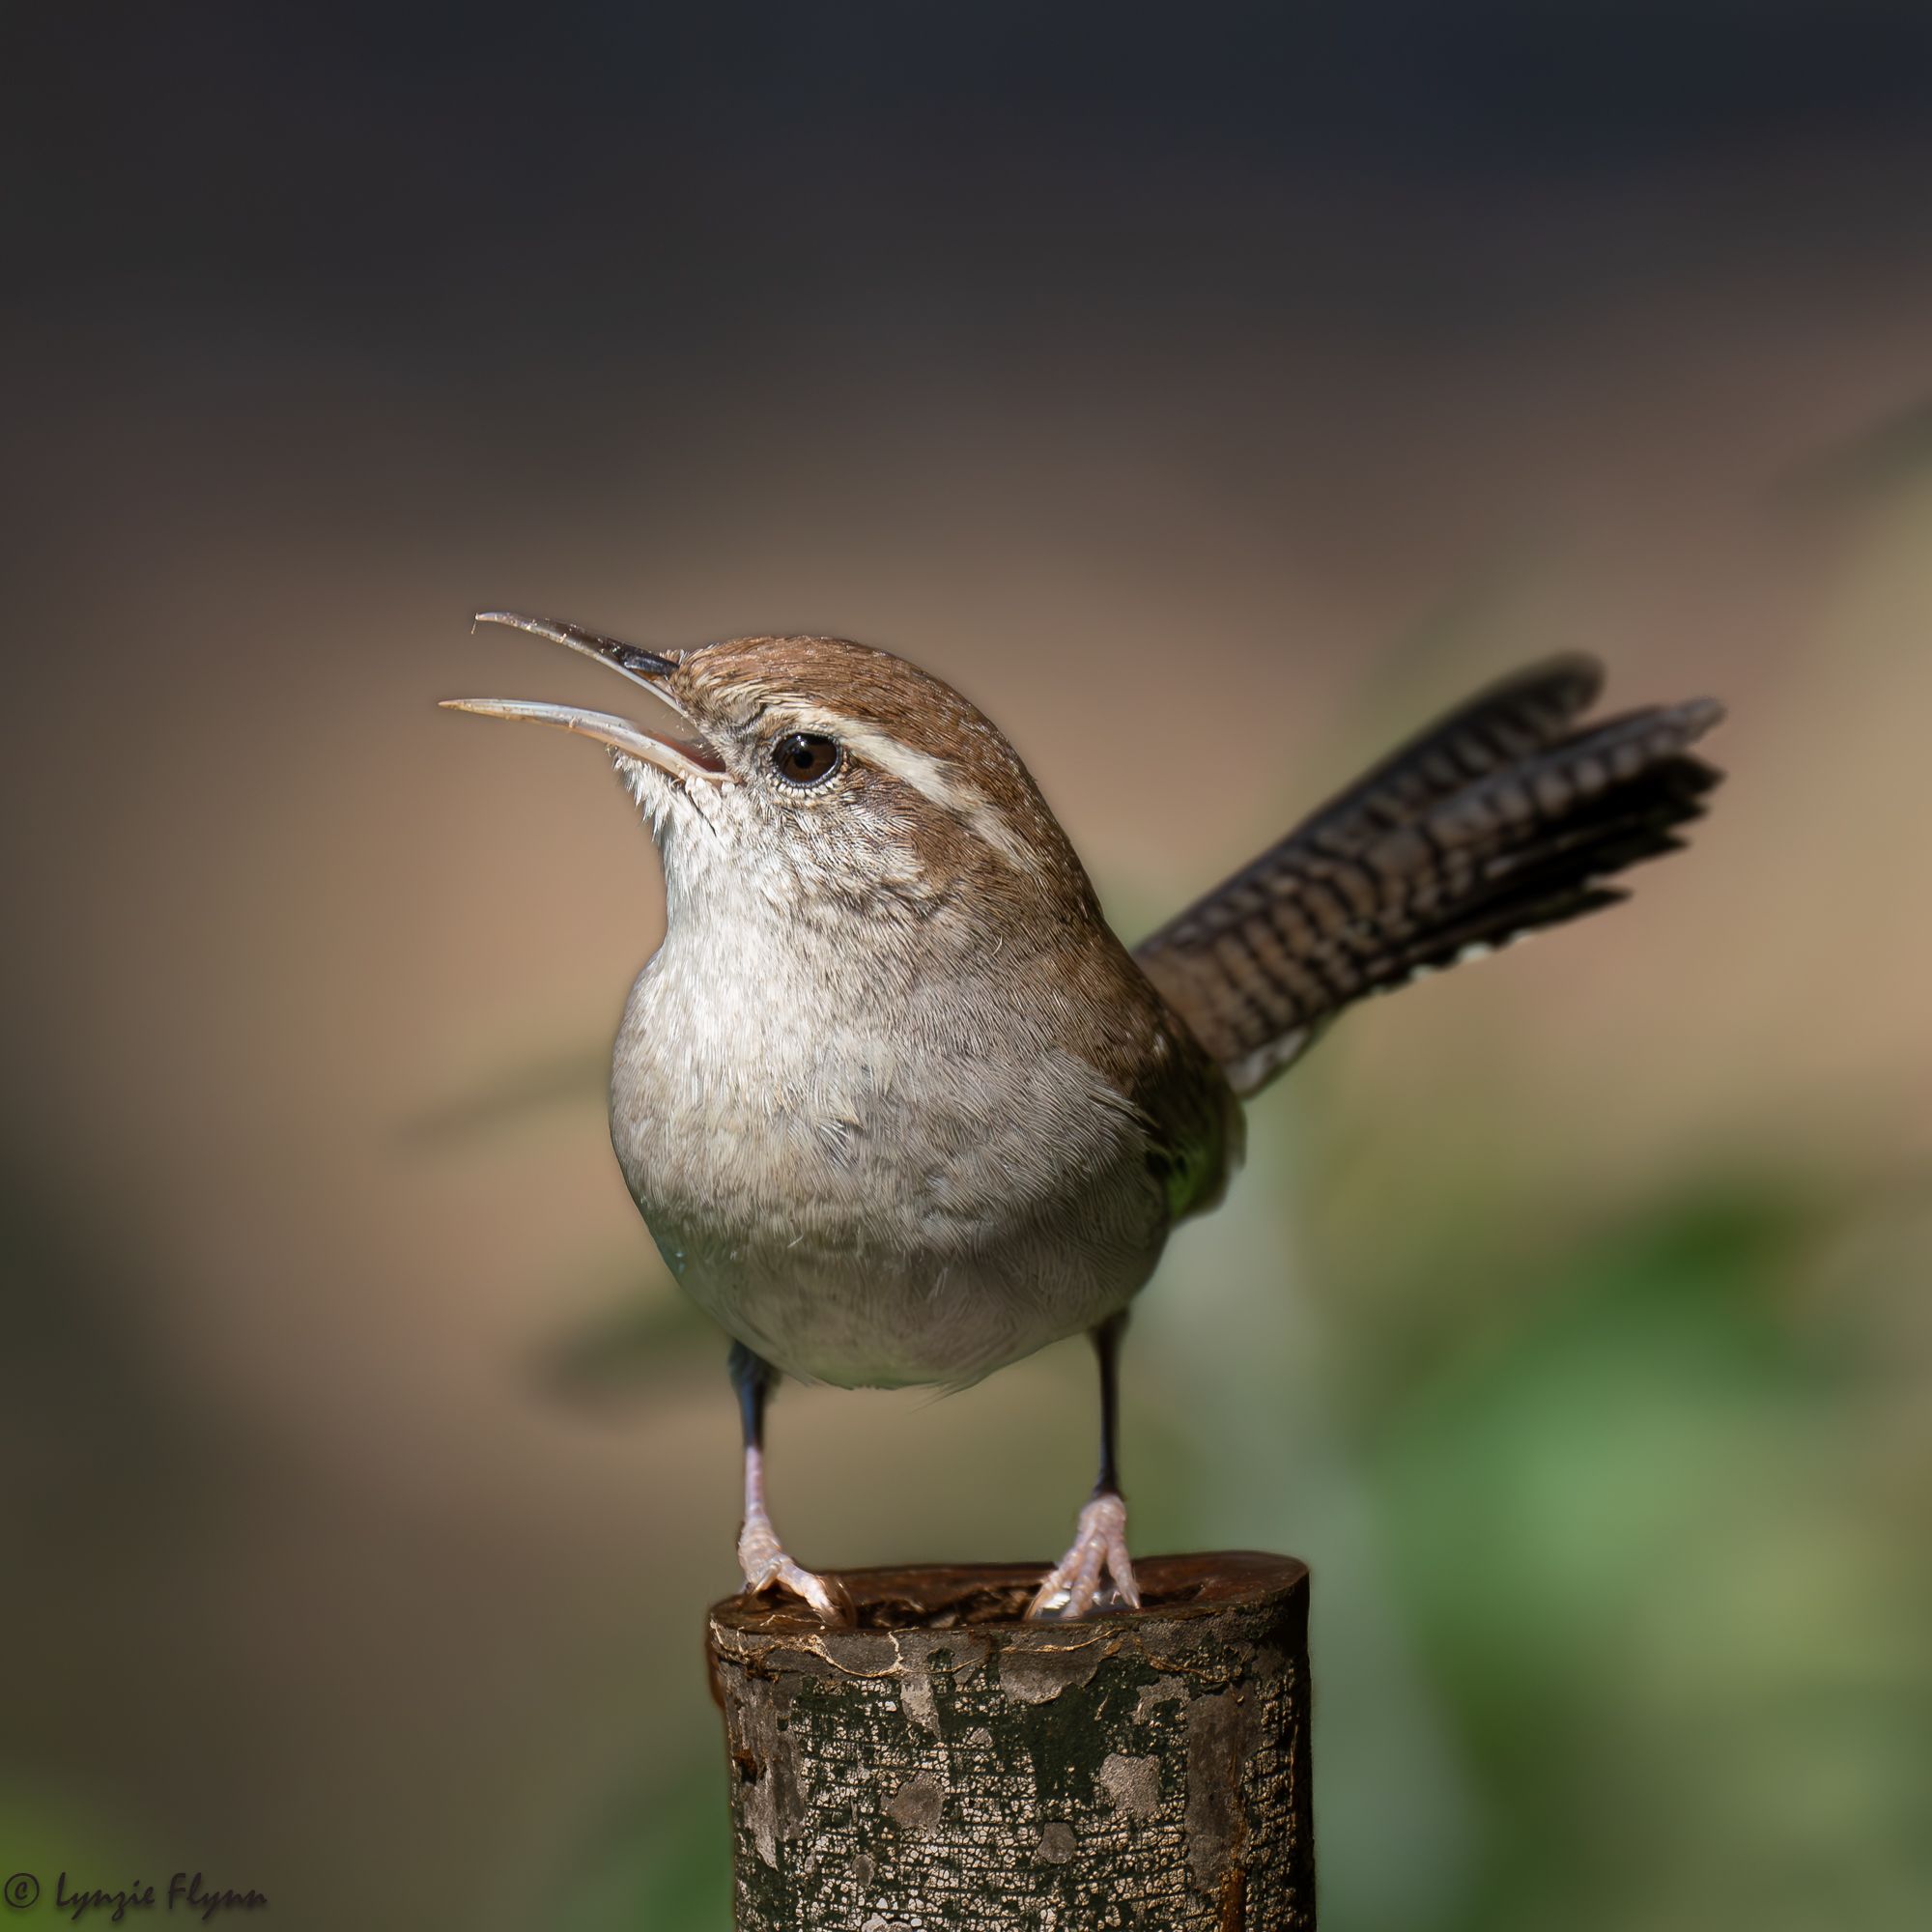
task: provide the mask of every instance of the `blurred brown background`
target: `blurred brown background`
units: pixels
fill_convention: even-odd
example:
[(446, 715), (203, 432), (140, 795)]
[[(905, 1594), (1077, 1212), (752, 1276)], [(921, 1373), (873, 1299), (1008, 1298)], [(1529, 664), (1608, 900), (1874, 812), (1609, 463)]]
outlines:
[[(0, 1279), (0, 1868), (94, 1886), (188, 1869), (269, 1892), (276, 1927), (720, 1928), (725, 1923), (723, 1765), (697, 1657), (701, 1605), (734, 1583), (735, 1425), (717, 1337), (675, 1303), (611, 1161), (600, 1108), (607, 1038), (662, 916), (649, 842), (591, 752), (438, 714), (442, 695), (611, 696), (594, 669), (466, 619), (480, 605), (553, 612), (664, 645), (768, 628), (825, 629), (894, 646), (965, 688), (1012, 733), (1133, 937), (1471, 682), (1557, 647), (1604, 654), (1614, 700), (1721, 694), (1731, 781), (1692, 853), (1644, 876), (1633, 906), (1355, 1016), (1253, 1115), (1249, 1167), (1226, 1211), (1175, 1242), (1128, 1350), (1126, 1463), (1140, 1548), (1272, 1546), (1316, 1568), (1323, 1923), (1334, 1932), (1804, 1932), (1932, 1922), (1932, 1080), (1924, 779), (1932, 705), (1932, 15), (1880, 0), (1566, 6), (1376, 0), (1344, 12), (829, 9), (11, 7), (0, 16), (11, 635), (0, 763), (9, 877)], [(1060, 1548), (1091, 1472), (1089, 1363), (1068, 1346), (950, 1401), (786, 1390), (775, 1415), (775, 1501), (807, 1562), (1044, 1554)]]

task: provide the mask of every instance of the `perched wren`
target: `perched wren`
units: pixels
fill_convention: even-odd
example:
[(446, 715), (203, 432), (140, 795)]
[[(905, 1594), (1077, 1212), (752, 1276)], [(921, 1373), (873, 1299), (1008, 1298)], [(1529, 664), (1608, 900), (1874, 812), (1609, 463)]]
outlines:
[(839, 1588), (788, 1557), (766, 1512), (762, 1452), (765, 1401), (779, 1374), (848, 1386), (964, 1385), (1076, 1332), (1094, 1337), (1100, 1369), (1101, 1470), (1071, 1548), (1041, 1583), (1031, 1613), (1073, 1618), (1113, 1603), (1138, 1604), (1115, 1459), (1115, 1353), (1126, 1314), (1177, 1221), (1214, 1206), (1241, 1151), (1242, 1102), (1291, 1064), (1345, 1006), (1624, 896), (1609, 877), (1677, 846), (1719, 774), (1686, 751), (1721, 714), (1702, 698), (1578, 724), (1601, 682), (1590, 660), (1563, 657), (1508, 676), (1407, 744), (1131, 952), (1115, 935), (1065, 834), (1007, 738), (960, 695), (895, 655), (833, 638), (758, 636), (660, 654), (564, 624), (494, 611), (478, 615), (581, 650), (642, 686), (684, 722), (679, 736), (601, 712), (522, 700), (451, 699), (454, 709), (555, 725), (606, 744), (661, 851), (668, 933), (633, 985), (614, 1047), (611, 1139), (628, 1186), (671, 1273), (726, 1332), (745, 1428), (745, 1514), (738, 1552), (748, 1589), (787, 1588), (831, 1621), (850, 1615)]

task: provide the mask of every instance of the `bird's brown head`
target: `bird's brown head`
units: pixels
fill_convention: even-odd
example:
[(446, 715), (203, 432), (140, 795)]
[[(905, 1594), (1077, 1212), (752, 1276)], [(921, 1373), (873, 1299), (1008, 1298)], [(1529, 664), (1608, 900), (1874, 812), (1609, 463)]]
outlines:
[(1091, 887), (1056, 820), (1003, 733), (953, 689), (890, 653), (838, 639), (791, 636), (753, 637), (660, 653), (622, 643), (569, 624), (489, 611), (476, 619), (526, 630), (589, 655), (641, 686), (676, 713), (680, 729), (662, 733), (610, 713), (525, 700), (456, 699), (451, 708), (556, 725), (606, 744), (663, 850), (673, 919), (683, 906), (771, 908), (788, 916), (857, 905), (922, 923), (949, 906), (969, 915), (974, 904), (1075, 918), (1096, 917)]

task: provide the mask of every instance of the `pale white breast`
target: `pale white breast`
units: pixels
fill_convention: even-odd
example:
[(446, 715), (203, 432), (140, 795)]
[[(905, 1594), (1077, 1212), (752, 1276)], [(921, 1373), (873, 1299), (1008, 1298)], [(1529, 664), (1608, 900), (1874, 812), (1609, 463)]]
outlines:
[(1104, 1319), (1145, 1284), (1166, 1236), (1166, 1205), (1148, 1173), (1144, 1125), (1091, 1066), (1030, 1040), (998, 976), (860, 985), (832, 974), (807, 938), (773, 950), (725, 943), (701, 920), (685, 920), (637, 980), (613, 1060), (612, 1139), (630, 1189), (680, 1283), (730, 1332), (792, 1374), (848, 1384), (962, 1383)]

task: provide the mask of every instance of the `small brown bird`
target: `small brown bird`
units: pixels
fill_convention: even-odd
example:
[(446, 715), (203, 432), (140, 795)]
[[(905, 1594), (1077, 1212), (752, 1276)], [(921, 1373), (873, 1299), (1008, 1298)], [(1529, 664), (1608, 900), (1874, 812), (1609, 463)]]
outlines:
[(615, 1044), (610, 1103), (612, 1144), (631, 1192), (671, 1273), (728, 1334), (745, 1435), (745, 1516), (738, 1548), (747, 1589), (788, 1588), (831, 1621), (850, 1616), (840, 1589), (788, 1558), (767, 1515), (763, 1468), (763, 1408), (779, 1373), (848, 1386), (965, 1385), (1065, 1336), (1091, 1334), (1100, 1367), (1101, 1467), (1071, 1548), (1040, 1584), (1032, 1614), (1069, 1617), (1137, 1599), (1116, 1462), (1116, 1357), (1125, 1315), (1178, 1220), (1214, 1206), (1241, 1151), (1243, 1101), (1294, 1061), (1344, 1007), (1624, 897), (1608, 878), (1672, 849), (1720, 775), (1687, 751), (1722, 714), (1704, 698), (1577, 724), (1601, 687), (1596, 664), (1569, 656), (1526, 668), (1470, 698), (1130, 952), (1114, 934), (1062, 829), (1006, 737), (957, 692), (889, 653), (828, 637), (754, 637), (659, 654), (563, 623), (479, 612), (590, 655), (646, 689), (685, 722), (681, 736), (571, 706), (496, 699), (450, 700), (455, 709), (549, 724), (605, 743), (658, 843), (667, 886), (667, 937), (635, 981)]

